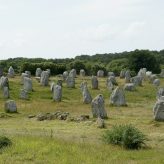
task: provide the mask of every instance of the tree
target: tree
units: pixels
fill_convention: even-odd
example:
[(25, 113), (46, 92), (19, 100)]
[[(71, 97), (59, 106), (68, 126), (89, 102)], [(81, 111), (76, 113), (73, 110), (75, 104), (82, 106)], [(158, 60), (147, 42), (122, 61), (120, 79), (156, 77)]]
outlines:
[(137, 73), (140, 69), (141, 68), (147, 68), (147, 70), (152, 71), (154, 73), (160, 73), (160, 64), (158, 63), (156, 58), (150, 51), (146, 50), (136, 50), (132, 52), (129, 58), (129, 68)]

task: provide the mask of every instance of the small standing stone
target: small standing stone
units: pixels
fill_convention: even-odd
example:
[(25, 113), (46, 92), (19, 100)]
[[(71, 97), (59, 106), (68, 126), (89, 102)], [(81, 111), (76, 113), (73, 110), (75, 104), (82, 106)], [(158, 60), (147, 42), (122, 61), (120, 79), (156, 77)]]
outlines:
[(67, 71), (64, 71), (63, 74), (63, 79), (65, 82), (68, 76), (69, 75)]
[(134, 76), (136, 77), (132, 77), (130, 81), (132, 84), (133, 82), (135, 86), (142, 86), (142, 77), (138, 76)]
[(10, 66), (8, 70), (8, 77), (9, 77), (13, 78), (15, 74), (14, 70), (12, 66)]
[(67, 87), (71, 88), (75, 88), (75, 78), (72, 76), (68, 76), (66, 80), (67, 86)]
[(156, 79), (153, 81), (153, 85), (158, 87), (160, 84), (160, 80), (159, 79)]
[(85, 76), (85, 71), (86, 70), (82, 69), (80, 71), (80, 76), (83, 77)]
[(53, 91), (53, 100), (59, 102), (61, 101), (62, 95), (62, 87), (59, 85), (55, 85)]
[(47, 71), (42, 71), (41, 75), (40, 82), (42, 86), (48, 86), (49, 78), (49, 72)]
[(107, 114), (105, 109), (104, 106), (104, 99), (102, 95), (101, 94), (97, 96), (93, 99), (91, 104), (93, 117), (97, 117), (98, 119), (98, 117), (103, 118), (101, 119), (107, 118)]
[(72, 69), (69, 74), (69, 76), (75, 78), (76, 76), (76, 69)]
[(157, 100), (157, 102), (155, 104), (154, 109), (153, 107), (154, 119), (157, 121), (164, 121), (164, 99), (159, 99), (161, 100)]
[(161, 98), (163, 95), (164, 97), (164, 88), (159, 88), (157, 92), (157, 100)]
[(92, 89), (98, 89), (98, 80), (96, 76), (92, 76), (91, 80), (92, 84)]
[(30, 76), (26, 73), (22, 73), (21, 76), (21, 84), (24, 84), (24, 77), (28, 77)]
[(9, 82), (8, 77), (6, 77), (2, 76), (0, 79), (0, 88), (2, 89), (4, 87), (8, 87), (9, 89)]
[(135, 85), (134, 83), (126, 83), (124, 86), (124, 90), (131, 91), (135, 91), (136, 90)]
[(121, 106), (126, 106), (127, 104), (126, 105), (125, 95), (123, 89), (119, 87), (117, 87), (112, 93), (110, 97), (110, 101), (112, 105)]
[(42, 68), (37, 68), (36, 71), (35, 76), (37, 77), (41, 77), (42, 70), (40, 69)]
[(131, 78), (130, 71), (128, 69), (125, 73), (125, 83), (129, 83)]
[(114, 72), (108, 72), (107, 76), (108, 74), (108, 78), (110, 76), (114, 76), (115, 78), (115, 76)]
[(9, 100), (5, 102), (5, 107), (4, 105), (5, 111), (6, 112), (12, 112), (10, 113), (14, 112), (17, 112), (17, 108), (16, 104), (14, 100)]
[(30, 78), (26, 77), (24, 77), (24, 89), (28, 91), (32, 91), (33, 90), (32, 87), (32, 80)]
[(103, 70), (99, 70), (97, 73), (97, 77), (104, 77), (104, 71)]
[(29, 92), (23, 89), (21, 89), (20, 92), (20, 99), (28, 100), (27, 99), (29, 98), (28, 93)]

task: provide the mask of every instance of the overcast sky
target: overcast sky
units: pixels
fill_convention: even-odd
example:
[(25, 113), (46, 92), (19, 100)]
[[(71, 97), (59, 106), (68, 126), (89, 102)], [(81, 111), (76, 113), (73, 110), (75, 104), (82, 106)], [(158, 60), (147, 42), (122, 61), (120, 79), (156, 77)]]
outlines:
[(103, 53), (129, 51), (136, 49), (142, 49), (159, 50), (164, 49), (164, 0), (0, 0), (0, 59), (19, 57), (32, 57), (55, 58), (68, 58), (83, 54), (92, 55), (98, 53)]

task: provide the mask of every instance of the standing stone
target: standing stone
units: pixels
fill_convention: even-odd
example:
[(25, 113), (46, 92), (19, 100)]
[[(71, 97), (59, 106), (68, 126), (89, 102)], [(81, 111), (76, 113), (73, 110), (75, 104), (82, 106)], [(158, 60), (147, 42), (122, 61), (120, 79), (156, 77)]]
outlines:
[(31, 72), (29, 71), (25, 71), (25, 72), (28, 76), (30, 79), (31, 75)]
[(14, 112), (17, 112), (17, 108), (16, 104), (14, 100), (9, 100), (5, 102), (5, 107), (4, 105), (5, 112), (12, 112), (10, 113)]
[(24, 89), (28, 91), (32, 91), (32, 80), (30, 78), (26, 77), (24, 77)]
[(120, 75), (121, 80), (122, 79), (126, 77), (125, 76), (126, 71), (125, 70), (121, 70)]
[(76, 76), (76, 69), (72, 69), (69, 74), (69, 76), (75, 78)]
[(5, 98), (9, 98), (10, 97), (9, 92), (9, 88), (7, 87), (3, 87), (3, 97)]
[(164, 78), (164, 69), (162, 69), (160, 75), (160, 77)]
[(157, 75), (153, 74), (151, 76), (150, 74), (149, 81), (151, 83), (153, 83), (154, 80), (157, 79)]
[(45, 71), (42, 71), (41, 75), (40, 82), (42, 86), (48, 86), (49, 78), (49, 72)]
[(72, 76), (68, 76), (66, 80), (67, 86), (67, 87), (71, 88), (75, 88), (75, 78)]
[(63, 74), (63, 79), (65, 82), (68, 76), (69, 75), (67, 71), (64, 71)]
[(124, 86), (124, 90), (131, 91), (135, 91), (136, 90), (135, 85), (134, 83), (126, 83)]
[(142, 79), (143, 80), (147, 79), (146, 78), (146, 73), (147, 69), (145, 68), (141, 68), (138, 73), (138, 77), (139, 75)]
[(4, 87), (8, 87), (9, 89), (9, 82), (8, 77), (6, 77), (2, 76), (0, 79), (0, 88), (2, 89)]
[(83, 103), (87, 104), (91, 103), (92, 99), (92, 98), (87, 87), (87, 82), (83, 82), (83, 84), (82, 82), (80, 87), (82, 92), (83, 98)]
[(109, 76), (107, 79), (106, 83), (108, 84), (110, 82), (114, 85), (118, 85), (117, 81), (116, 80), (115, 76)]
[(22, 73), (21, 76), (21, 84), (24, 84), (24, 77), (28, 77), (29, 79), (29, 75), (26, 73)]
[(93, 117), (99, 118), (97, 117), (99, 117), (103, 119), (103, 118), (107, 118), (107, 114), (105, 109), (104, 106), (104, 99), (102, 95), (100, 94), (93, 99), (91, 104)]
[(107, 81), (107, 89), (110, 91), (114, 90), (114, 86), (112, 82), (111, 81)]
[(92, 85), (92, 89), (98, 89), (98, 80), (96, 76), (92, 76), (91, 81)]
[(62, 87), (63, 80), (57, 80), (57, 85), (60, 85)]
[(20, 92), (20, 99), (28, 100), (27, 99), (29, 98), (28, 93), (29, 92), (23, 89), (21, 89)]
[(41, 77), (42, 70), (40, 69), (42, 68), (37, 68), (36, 71), (35, 76), (37, 77)]
[(154, 109), (153, 107), (154, 119), (157, 121), (164, 121), (164, 99), (159, 99), (161, 100), (157, 100), (157, 102), (155, 104)]
[(104, 77), (104, 71), (103, 70), (99, 70), (97, 73), (97, 77)]
[(114, 76), (115, 78), (115, 76), (114, 72), (108, 72), (107, 76), (108, 74), (108, 78), (110, 76)]
[(59, 102), (61, 101), (62, 95), (62, 87), (59, 85), (55, 85), (53, 91), (53, 100)]
[(110, 97), (110, 101), (112, 105), (121, 106), (126, 106), (127, 104), (126, 105), (125, 95), (123, 89), (119, 87), (117, 87), (112, 93)]
[(152, 74), (152, 72), (151, 71), (147, 71), (146, 74), (146, 78), (149, 79)]
[(80, 71), (80, 76), (83, 77), (85, 76), (85, 71), (86, 70), (82, 69)]
[(8, 77), (9, 77), (13, 78), (15, 74), (14, 70), (12, 66), (10, 66), (8, 70)]
[(50, 85), (50, 91), (53, 92), (55, 84), (53, 81)]
[(125, 83), (129, 83), (131, 78), (130, 71), (128, 69), (125, 73)]
[(153, 81), (153, 85), (158, 87), (160, 84), (160, 80), (159, 79), (156, 79)]
[(163, 95), (164, 97), (164, 88), (159, 88), (157, 92), (157, 100), (161, 98)]
[(132, 77), (130, 81), (132, 83), (136, 86), (142, 86), (142, 77), (138, 76), (134, 76), (136, 77)]

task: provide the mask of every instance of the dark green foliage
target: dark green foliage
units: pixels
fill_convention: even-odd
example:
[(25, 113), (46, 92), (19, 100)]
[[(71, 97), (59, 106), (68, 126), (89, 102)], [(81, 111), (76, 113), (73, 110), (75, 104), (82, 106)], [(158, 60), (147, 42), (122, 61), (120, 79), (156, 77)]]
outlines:
[(5, 147), (10, 146), (12, 144), (11, 140), (4, 136), (0, 136), (0, 149), (4, 148)]
[(160, 65), (157, 61), (156, 57), (151, 52), (147, 50), (136, 50), (132, 52), (129, 58), (129, 68), (134, 71), (137, 72), (141, 69), (139, 68), (147, 68), (147, 70), (152, 71), (154, 73), (160, 73)]
[(94, 64), (91, 66), (91, 70), (90, 74), (93, 75), (97, 75), (98, 70), (103, 70), (106, 76), (106, 69), (104, 65), (102, 64), (100, 64), (96, 63), (98, 64)]
[(127, 149), (138, 149), (145, 145), (146, 138), (145, 135), (136, 128), (131, 125), (119, 125), (115, 126), (112, 126), (114, 127), (110, 130), (107, 130), (103, 136), (102, 138), (105, 143), (110, 144), (118, 145), (122, 146)]

